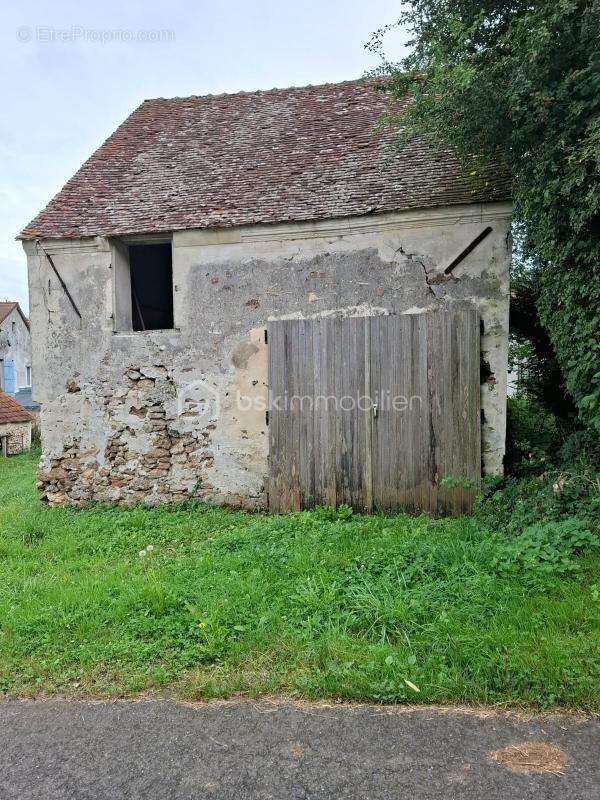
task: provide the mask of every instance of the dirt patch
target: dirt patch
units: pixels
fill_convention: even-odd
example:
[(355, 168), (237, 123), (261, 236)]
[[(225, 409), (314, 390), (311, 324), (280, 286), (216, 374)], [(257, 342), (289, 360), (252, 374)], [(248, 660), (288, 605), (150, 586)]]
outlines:
[(512, 745), (491, 753), (491, 759), (504, 766), (514, 773), (523, 774), (563, 774), (566, 763), (566, 757), (562, 750), (553, 745), (541, 742), (526, 742), (516, 745)]

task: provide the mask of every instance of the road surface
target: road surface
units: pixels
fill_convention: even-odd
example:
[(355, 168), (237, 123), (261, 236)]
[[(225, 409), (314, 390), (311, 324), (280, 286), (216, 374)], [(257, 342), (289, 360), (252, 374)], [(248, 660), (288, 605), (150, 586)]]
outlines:
[(600, 720), (591, 718), (562, 716), (521, 717), (514, 713), (423, 708), (402, 708), (239, 701), (196, 705), (166, 701), (111, 702), (24, 701), (0, 700), (0, 800), (230, 800), (319, 800), (357, 798), (368, 800), (450, 798), (481, 800), (541, 799), (597, 800), (600, 796)]

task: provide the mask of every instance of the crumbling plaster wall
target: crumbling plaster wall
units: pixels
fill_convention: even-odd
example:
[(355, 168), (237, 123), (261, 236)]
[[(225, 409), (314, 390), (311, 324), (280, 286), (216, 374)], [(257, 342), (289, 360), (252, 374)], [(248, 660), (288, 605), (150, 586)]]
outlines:
[[(115, 332), (113, 321), (113, 275), (110, 243), (104, 239), (44, 241), (83, 316), (81, 324), (37, 245), (26, 241), (29, 268), (31, 323), (36, 343), (33, 368), (36, 375), (36, 397), (42, 404), (42, 458), (39, 486), (48, 502), (82, 504), (92, 499), (125, 504), (138, 502), (159, 503), (193, 497), (252, 508), (265, 506), (268, 440), (264, 410), (267, 399), (265, 325), (269, 319), (331, 315), (415, 313), (455, 303), (472, 303), (478, 308), (483, 322), (482, 355), (490, 371), (482, 387), (484, 469), (488, 474), (501, 472), (504, 452), (510, 245), (510, 205), (487, 204), (285, 225), (174, 232), (173, 259), (175, 331)], [(443, 269), (489, 224), (494, 231), (447, 277)], [(254, 400), (239, 404), (238, 395)]]

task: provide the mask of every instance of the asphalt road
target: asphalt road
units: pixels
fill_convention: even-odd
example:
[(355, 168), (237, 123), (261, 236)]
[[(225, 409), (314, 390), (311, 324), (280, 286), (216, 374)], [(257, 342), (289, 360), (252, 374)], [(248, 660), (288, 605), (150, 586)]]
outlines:
[[(338, 706), (332, 708), (289, 703), (239, 702), (191, 705), (161, 701), (98, 703), (52, 701), (0, 701), (0, 799), (5, 800), (135, 800), (264, 799), (291, 800), (425, 798), (459, 798), (463, 800), (557, 799), (582, 800), (600, 797), (600, 720), (554, 716), (523, 719), (516, 715), (485, 712)], [(521, 769), (539, 768), (539, 762), (527, 760), (527, 745), (533, 742), (550, 744), (566, 763), (541, 774), (516, 774), (493, 758), (492, 753), (506, 747), (527, 763)]]

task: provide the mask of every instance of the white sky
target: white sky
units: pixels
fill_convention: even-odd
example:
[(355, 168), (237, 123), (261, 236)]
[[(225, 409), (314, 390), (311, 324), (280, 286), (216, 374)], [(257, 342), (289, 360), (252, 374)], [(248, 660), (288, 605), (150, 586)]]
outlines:
[[(80, 1), (35, 2), (26, 0), (3, 10), (4, 23), (0, 31), (0, 87), (3, 112), (0, 122), (0, 299), (18, 300), (28, 309), (25, 259), (21, 244), (13, 238), (46, 204), (72, 174), (143, 99), (313, 84), (356, 78), (378, 63), (364, 47), (374, 30), (397, 19), (402, 4), (388, 0), (354, 3), (350, 0), (306, 0), (289, 4), (282, 0), (231, 0), (226, 5), (215, 2), (105, 0), (95, 8)], [(394, 58), (400, 57), (404, 37), (398, 31), (387, 39), (387, 52)], [(158, 31), (172, 31), (171, 41), (139, 42), (134, 38)], [(97, 39), (120, 30), (121, 41), (102, 42)], [(64, 34), (66, 41), (55, 40)]]

